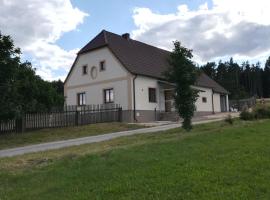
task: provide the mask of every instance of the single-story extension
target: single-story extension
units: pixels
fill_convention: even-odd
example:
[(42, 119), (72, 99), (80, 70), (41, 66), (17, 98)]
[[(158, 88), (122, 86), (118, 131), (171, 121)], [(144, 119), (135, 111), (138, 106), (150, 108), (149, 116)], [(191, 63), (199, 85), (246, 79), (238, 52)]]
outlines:
[[(164, 77), (164, 72), (169, 68), (168, 59), (170, 52), (135, 40), (131, 39), (128, 33), (119, 35), (103, 30), (79, 51), (64, 83), (64, 93), (67, 105), (76, 105), (80, 106), (92, 104), (109, 104), (116, 103), (122, 106), (124, 121), (133, 122), (135, 121), (140, 122), (153, 121), (165, 116), (175, 111), (173, 101), (174, 85), (166, 81)], [(228, 99), (228, 91), (205, 74), (201, 73), (196, 83), (193, 87), (199, 90), (199, 97), (196, 102), (196, 115), (199, 115), (222, 112), (226, 112), (229, 110)], [(157, 117), (157, 113), (163, 113), (164, 114)]]

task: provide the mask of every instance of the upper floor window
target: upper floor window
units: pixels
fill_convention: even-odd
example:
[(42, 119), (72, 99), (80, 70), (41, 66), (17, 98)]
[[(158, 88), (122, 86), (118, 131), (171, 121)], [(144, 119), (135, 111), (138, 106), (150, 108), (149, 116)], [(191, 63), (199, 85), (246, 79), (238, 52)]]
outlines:
[(105, 89), (104, 92), (104, 103), (113, 103), (114, 101), (114, 92), (113, 88), (109, 88), (111, 89)]
[(148, 88), (149, 98), (149, 102), (156, 103), (157, 102), (156, 97), (156, 88)]
[(86, 93), (84, 92), (80, 93), (78, 93), (77, 96), (77, 105), (82, 106), (82, 105), (86, 105)]
[(106, 67), (105, 65), (105, 61), (100, 61), (100, 71), (105, 71)]
[(203, 103), (207, 103), (207, 98), (206, 97), (202, 97), (202, 101)]
[(85, 75), (88, 73), (88, 69), (87, 65), (83, 65), (85, 66), (82, 66), (82, 74)]

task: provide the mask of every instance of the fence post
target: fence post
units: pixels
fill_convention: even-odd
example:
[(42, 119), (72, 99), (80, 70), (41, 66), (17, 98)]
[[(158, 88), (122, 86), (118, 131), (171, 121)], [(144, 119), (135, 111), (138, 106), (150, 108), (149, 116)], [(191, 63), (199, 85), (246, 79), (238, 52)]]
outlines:
[(119, 107), (118, 110), (118, 122), (122, 122), (122, 107)]
[(79, 121), (78, 123), (79, 119), (79, 113), (77, 109), (75, 112), (75, 126), (78, 126), (79, 125)]
[(25, 119), (24, 114), (22, 117), (15, 120), (15, 131), (19, 133), (21, 133), (25, 132)]

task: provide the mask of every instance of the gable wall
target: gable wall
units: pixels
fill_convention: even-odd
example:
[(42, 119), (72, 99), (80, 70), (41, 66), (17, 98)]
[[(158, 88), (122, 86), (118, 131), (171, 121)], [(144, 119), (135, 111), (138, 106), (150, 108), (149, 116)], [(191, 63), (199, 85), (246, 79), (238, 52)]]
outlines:
[[(65, 89), (66, 105), (77, 105), (77, 94), (82, 92), (86, 92), (86, 104), (104, 104), (104, 99), (103, 90), (105, 89), (114, 88), (114, 103), (120, 104), (123, 109), (132, 109), (132, 99), (131, 86), (132, 76), (122, 65), (115, 57), (107, 47), (104, 47), (79, 56), (71, 73), (68, 79), (65, 84)], [(100, 72), (99, 67), (99, 62), (105, 60), (106, 64), (106, 70)], [(94, 80), (91, 76), (91, 69), (94, 65), (97, 69), (97, 76)], [(88, 68), (88, 75), (82, 75), (82, 66), (87, 64)]]
[[(71, 73), (65, 85), (68, 87), (72, 86), (72, 87), (85, 84), (93, 83), (110, 79), (111, 79), (128, 76), (126, 75), (130, 74), (128, 72), (115, 57), (107, 47), (105, 47), (83, 54), (77, 56), (79, 56)], [(94, 65), (97, 69), (97, 77), (96, 79), (92, 79), (90, 75), (91, 71), (91, 69)], [(99, 70), (99, 65), (100, 61), (102, 61), (105, 60), (106, 62), (106, 70), (101, 72)], [(84, 66), (85, 65), (89, 66), (88, 67), (88, 74), (86, 75), (82, 75), (82, 66)]]

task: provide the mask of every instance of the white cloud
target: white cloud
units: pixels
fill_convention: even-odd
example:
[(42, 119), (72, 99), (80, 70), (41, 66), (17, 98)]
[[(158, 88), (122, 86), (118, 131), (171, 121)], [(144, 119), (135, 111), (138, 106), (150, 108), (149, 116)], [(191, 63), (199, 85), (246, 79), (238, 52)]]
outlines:
[(67, 51), (58, 46), (56, 42), (64, 33), (75, 30), (78, 25), (82, 23), (87, 14), (72, 6), (70, 0), (52, 0), (46, 1), (38, 0), (22, 0), (18, 1), (14, 0), (0, 0), (0, 29), (3, 34), (11, 35), (14, 40), (16, 46), (19, 46), (25, 54), (29, 55), (33, 58), (32, 62), (37, 68), (37, 73), (46, 79), (52, 80), (60, 77), (64, 78), (54, 73), (58, 70), (68, 71), (76, 55), (76, 50)]
[(172, 49), (172, 40), (179, 40), (186, 46), (194, 50), (195, 58), (199, 63), (224, 57), (232, 56), (243, 59), (244, 58), (253, 60), (258, 59), (265, 59), (270, 51), (270, 0), (258, 0), (254, 1), (248, 0), (212, 0), (213, 7), (209, 9), (207, 3), (198, 6), (197, 10), (190, 10), (187, 5), (179, 5), (177, 13), (169, 13), (165, 15), (161, 14), (155, 13), (148, 8), (135, 8), (133, 16), (134, 22), (137, 27), (132, 33), (133, 37), (139, 40), (167, 49)]

